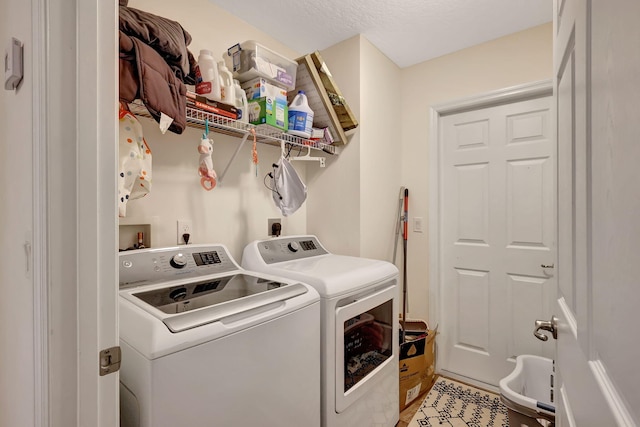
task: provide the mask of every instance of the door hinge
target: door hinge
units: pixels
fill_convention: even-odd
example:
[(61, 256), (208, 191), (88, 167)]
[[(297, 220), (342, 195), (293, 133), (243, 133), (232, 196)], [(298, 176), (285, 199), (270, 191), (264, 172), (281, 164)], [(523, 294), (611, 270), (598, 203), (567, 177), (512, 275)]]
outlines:
[(99, 371), (100, 377), (117, 371), (120, 369), (121, 361), (121, 350), (119, 346), (115, 346), (110, 348), (100, 351), (99, 358)]

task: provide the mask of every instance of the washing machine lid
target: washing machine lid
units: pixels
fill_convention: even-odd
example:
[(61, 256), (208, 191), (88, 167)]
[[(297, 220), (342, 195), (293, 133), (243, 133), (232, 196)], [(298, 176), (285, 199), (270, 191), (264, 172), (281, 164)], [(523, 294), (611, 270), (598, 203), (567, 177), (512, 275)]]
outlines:
[(342, 295), (383, 282), (397, 278), (398, 270), (395, 265), (385, 261), (350, 256), (338, 255), (330, 253), (323, 247), (315, 236), (292, 236), (253, 242), (246, 246), (243, 255), (242, 266), (250, 270), (267, 273), (300, 281), (313, 286), (323, 298), (331, 298)]
[[(123, 289), (119, 293), (120, 340), (133, 348), (148, 360), (153, 360), (215, 340), (221, 339), (301, 310), (319, 310), (319, 295), (313, 287), (288, 279), (243, 270), (239, 274), (204, 277), (196, 281), (190, 279)], [(180, 304), (167, 303), (167, 290), (170, 298), (180, 298), (186, 293)], [(188, 311), (180, 311), (187, 302), (202, 306)], [(246, 292), (241, 288), (257, 286), (258, 292)], [(220, 296), (215, 292), (236, 294), (237, 298)], [(177, 308), (178, 313), (167, 313), (172, 307)], [(150, 292), (164, 287), (163, 293)], [(197, 298), (202, 298), (209, 303), (200, 302)]]
[(309, 292), (306, 286), (298, 283), (289, 283), (265, 279), (251, 274), (236, 274), (229, 276), (215, 276), (201, 280), (182, 283), (176, 283), (166, 287), (144, 288), (140, 289), (136, 288), (121, 292), (121, 296), (161, 320), (172, 333), (180, 332), (254, 310), (274, 303), (291, 299)]

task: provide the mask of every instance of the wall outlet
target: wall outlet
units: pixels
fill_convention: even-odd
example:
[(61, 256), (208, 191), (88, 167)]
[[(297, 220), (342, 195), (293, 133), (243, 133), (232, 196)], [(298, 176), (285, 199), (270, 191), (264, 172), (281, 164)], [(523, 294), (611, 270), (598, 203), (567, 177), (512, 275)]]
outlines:
[(280, 218), (269, 218), (268, 221), (268, 233), (266, 233), (270, 236), (277, 236), (281, 235), (282, 231), (282, 223)]
[[(177, 242), (180, 246), (180, 244), (186, 244), (193, 241), (193, 235), (192, 220), (177, 220)], [(188, 234), (189, 236), (185, 242), (184, 234)]]

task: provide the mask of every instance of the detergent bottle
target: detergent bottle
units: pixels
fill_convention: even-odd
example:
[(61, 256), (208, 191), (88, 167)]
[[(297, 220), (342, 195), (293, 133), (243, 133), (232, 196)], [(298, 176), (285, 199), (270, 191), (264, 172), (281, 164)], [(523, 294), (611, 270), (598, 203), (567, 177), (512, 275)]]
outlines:
[(248, 104), (247, 95), (244, 89), (242, 89), (238, 80), (234, 79), (235, 102), (235, 106), (238, 111), (238, 121), (248, 123), (248, 116), (249, 118), (248, 109)]
[(235, 105), (235, 101), (236, 101), (234, 84), (232, 74), (226, 66), (224, 61), (218, 61), (218, 72), (220, 76), (221, 86), (221, 102), (231, 105)]
[(198, 59), (198, 65), (196, 69), (196, 93), (214, 101), (221, 101), (221, 92), (220, 79), (217, 67), (212, 55), (211, 51), (202, 49), (200, 52)]
[(300, 90), (290, 104), (288, 110), (288, 133), (302, 137), (302, 138), (311, 138), (314, 113), (308, 104), (308, 101), (304, 91)]

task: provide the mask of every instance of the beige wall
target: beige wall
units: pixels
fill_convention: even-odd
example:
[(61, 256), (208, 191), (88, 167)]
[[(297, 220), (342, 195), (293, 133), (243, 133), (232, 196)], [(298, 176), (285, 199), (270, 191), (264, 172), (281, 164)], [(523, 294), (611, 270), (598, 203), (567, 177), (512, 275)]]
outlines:
[[(223, 243), (227, 246), (236, 260), (240, 262), (243, 247), (250, 241), (267, 237), (267, 218), (283, 218), (283, 234), (305, 234), (307, 208), (318, 196), (310, 190), (307, 203), (291, 216), (285, 218), (273, 202), (270, 191), (264, 187), (264, 175), (272, 170), (271, 165), (279, 158), (280, 148), (265, 144), (258, 144), (259, 165), (257, 174), (251, 162), (251, 140), (247, 141), (225, 176), (224, 182), (211, 191), (202, 190), (197, 172), (199, 156), (197, 148), (203, 130), (188, 128), (181, 136), (170, 132), (161, 135), (155, 122), (149, 119), (142, 119), (145, 137), (153, 153), (153, 183), (151, 192), (145, 198), (128, 202), (126, 218), (120, 223), (152, 223), (152, 246), (168, 246), (177, 244), (177, 219), (191, 220), (193, 225), (192, 243)], [(254, 40), (292, 59), (299, 57), (298, 53), (222, 10), (207, 0), (191, 0), (176, 7), (176, 2), (165, 0), (130, 0), (129, 6), (178, 21), (193, 37), (188, 49), (197, 57), (202, 48), (210, 49), (220, 60), (227, 48), (238, 42)], [(214, 168), (220, 176), (241, 139), (212, 133), (214, 141), (213, 162)], [(306, 182), (306, 168), (318, 168), (316, 163), (307, 165), (302, 162), (293, 164)]]
[(361, 191), (360, 195), (361, 209), (360, 238), (361, 256), (391, 261), (393, 250), (398, 197), (401, 179), (401, 167), (402, 151), (399, 126), (401, 122), (400, 95), (401, 70), (368, 41), (363, 37), (361, 43), (362, 54), (361, 67), (361, 111), (360, 120), (362, 124), (360, 157), (361, 165)]
[(338, 158), (329, 159), (328, 168), (308, 172), (312, 192), (318, 196), (308, 206), (308, 228), (310, 233), (317, 234), (331, 252), (387, 260), (391, 260), (393, 251), (396, 202), (400, 181), (401, 148), (399, 143), (400, 101), (399, 93), (400, 69), (362, 36), (357, 36), (320, 52), (359, 123), (359, 127), (348, 133), (349, 142), (342, 150)]
[[(359, 127), (347, 134), (349, 143), (342, 148), (339, 155), (327, 157), (326, 168), (308, 169), (308, 177), (309, 193), (315, 195), (307, 202), (308, 232), (317, 235), (329, 251), (356, 256), (360, 255), (360, 233), (359, 224), (361, 207), (359, 202), (360, 192), (360, 160), (361, 132), (363, 128)], [(322, 57), (353, 112), (356, 117), (360, 117), (361, 100), (360, 73), (361, 54), (359, 37), (355, 37), (321, 52)]]
[(4, 48), (12, 36), (24, 42), (24, 79), (17, 91), (6, 91), (3, 84), (0, 90), (0, 126), (3, 134), (0, 149), (0, 218), (2, 222), (0, 236), (0, 246), (3, 250), (3, 255), (0, 259), (0, 287), (7, 297), (0, 299), (0, 350), (1, 354), (0, 373), (0, 426), (29, 426), (35, 423), (34, 408), (37, 403), (34, 386), (35, 344), (38, 337), (34, 337), (34, 290), (32, 272), (27, 272), (24, 244), (32, 240), (32, 143), (32, 107), (33, 85), (32, 60), (33, 48), (31, 28), (31, 3), (18, 0), (0, 1), (0, 39)]
[[(403, 161), (400, 173), (403, 181), (410, 191), (409, 217), (423, 217), (426, 228), (428, 218), (428, 178), (430, 121), (430, 106), (521, 84), (552, 78), (552, 24), (549, 23), (422, 63), (402, 70), (401, 96)], [(409, 232), (408, 262), (409, 316), (428, 320), (429, 311), (428, 262), (428, 234), (426, 229), (424, 233)]]

